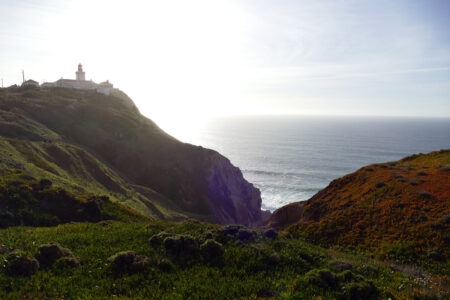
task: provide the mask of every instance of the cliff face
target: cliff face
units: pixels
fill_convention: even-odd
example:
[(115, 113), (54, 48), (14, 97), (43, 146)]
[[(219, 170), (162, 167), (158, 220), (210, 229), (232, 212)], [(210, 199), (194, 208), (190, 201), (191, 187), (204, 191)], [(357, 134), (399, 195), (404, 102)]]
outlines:
[(261, 211), (261, 200), (260, 191), (251, 184), (244, 180), (241, 170), (233, 166), (228, 159), (216, 153), (210, 156), (211, 166), (207, 178), (209, 205), (212, 212), (216, 219), (223, 224), (247, 224), (247, 226), (254, 226), (263, 225), (269, 218), (271, 212), (265, 211)]
[[(0, 122), (0, 135), (6, 137), (48, 143), (63, 143), (77, 146), (90, 153), (112, 170), (123, 182), (123, 191), (135, 188), (127, 194), (139, 194), (135, 202), (144, 201), (146, 206), (159, 204), (166, 207), (158, 210), (164, 215), (164, 209), (173, 210), (185, 215), (224, 224), (237, 223), (252, 226), (262, 223), (265, 215), (261, 212), (261, 199), (259, 191), (244, 179), (240, 170), (232, 165), (229, 160), (214, 151), (183, 143), (166, 134), (155, 123), (141, 115), (131, 100), (124, 94), (114, 94), (107, 96), (90, 91), (54, 88), (50, 89), (20, 89), (12, 93), (5, 92), (0, 95), (0, 112), (5, 115), (14, 114), (17, 121)], [(158, 199), (155, 203), (153, 198), (155, 194)], [(14, 132), (10, 130), (11, 126), (15, 128)]]

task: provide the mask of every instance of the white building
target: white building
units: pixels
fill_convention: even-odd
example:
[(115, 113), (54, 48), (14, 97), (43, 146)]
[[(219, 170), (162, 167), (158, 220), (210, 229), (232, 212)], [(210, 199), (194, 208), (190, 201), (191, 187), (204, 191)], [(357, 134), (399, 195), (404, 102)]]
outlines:
[(47, 82), (43, 83), (41, 87), (55, 87), (72, 88), (79, 89), (96, 90), (97, 92), (109, 95), (112, 89), (113, 89), (113, 85), (107, 81), (98, 84), (89, 79), (89, 81), (85, 80), (85, 72), (84, 72), (81, 64), (79, 64), (78, 69), (76, 73), (76, 79), (64, 79), (62, 78), (53, 83)]

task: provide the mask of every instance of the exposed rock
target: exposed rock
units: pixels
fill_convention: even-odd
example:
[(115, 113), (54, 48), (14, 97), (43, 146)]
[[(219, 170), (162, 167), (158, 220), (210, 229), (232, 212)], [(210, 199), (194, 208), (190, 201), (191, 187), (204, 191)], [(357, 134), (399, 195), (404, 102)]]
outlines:
[(268, 226), (275, 227), (279, 227), (283, 228), (290, 225), (303, 220), (303, 216), (304, 206), (306, 202), (298, 202), (289, 204), (278, 209), (274, 211), (270, 218), (268, 222)]
[(207, 179), (209, 206), (216, 220), (221, 224), (242, 224), (246, 226), (253, 227), (265, 224), (270, 217), (270, 212), (261, 210), (261, 198), (260, 191), (244, 179), (240, 169), (232, 165), (228, 159), (215, 152), (209, 158), (211, 165)]

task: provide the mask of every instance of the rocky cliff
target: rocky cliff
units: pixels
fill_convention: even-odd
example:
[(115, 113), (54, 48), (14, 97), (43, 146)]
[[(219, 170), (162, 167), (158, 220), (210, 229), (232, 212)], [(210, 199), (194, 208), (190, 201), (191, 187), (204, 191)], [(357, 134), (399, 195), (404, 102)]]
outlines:
[[(261, 212), (261, 199), (259, 190), (245, 180), (239, 169), (232, 165), (230, 161), (215, 151), (180, 142), (167, 134), (153, 122), (141, 115), (131, 100), (124, 93), (116, 92), (108, 96), (89, 91), (55, 88), (44, 89), (33, 88), (11, 90), (3, 89), (0, 94), (0, 135), (8, 139), (3, 142), (16, 144), (18, 139), (26, 143), (27, 152), (17, 150), (22, 157), (30, 162), (30, 157), (49, 160), (59, 168), (52, 176), (65, 176), (73, 169), (71, 165), (83, 165), (83, 172), (89, 173), (90, 178), (103, 178), (98, 186), (112, 195), (112, 199), (121, 199), (135, 208), (142, 207), (144, 213), (148, 210), (153, 217), (192, 217), (224, 224), (237, 223), (249, 226), (254, 226), (263, 222), (268, 213)], [(67, 161), (68, 151), (74, 147), (96, 159), (94, 164), (82, 159), (77, 155), (70, 156), (75, 162)], [(68, 179), (78, 183), (80, 190), (84, 188), (77, 174), (71, 174)], [(114, 191), (104, 184), (111, 181), (118, 185)]]
[(210, 209), (217, 220), (221, 220), (222, 224), (247, 224), (251, 226), (263, 225), (269, 219), (270, 215), (270, 211), (261, 211), (261, 200), (260, 191), (251, 184), (244, 180), (242, 180), (243, 176), (239, 168), (232, 165), (228, 159), (215, 152), (210, 157), (211, 168), (207, 177), (208, 191), (208, 197), (210, 200)]

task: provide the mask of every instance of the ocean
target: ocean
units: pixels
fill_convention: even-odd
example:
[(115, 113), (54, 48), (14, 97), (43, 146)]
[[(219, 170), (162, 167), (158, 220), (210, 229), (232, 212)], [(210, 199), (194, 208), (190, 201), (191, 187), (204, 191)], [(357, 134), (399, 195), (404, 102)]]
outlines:
[(291, 202), (306, 200), (325, 187), (333, 180), (369, 164), (397, 160), (414, 153), (425, 153), (437, 150), (450, 148), (450, 119), (349, 117), (261, 116), (253, 117), (223, 117), (210, 120), (198, 128), (195, 136), (182, 140), (187, 142), (216, 150), (230, 159), (233, 164), (241, 169), (246, 179), (261, 190), (264, 209), (274, 210)]

